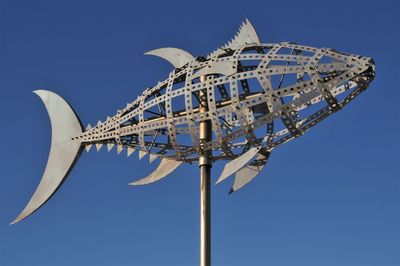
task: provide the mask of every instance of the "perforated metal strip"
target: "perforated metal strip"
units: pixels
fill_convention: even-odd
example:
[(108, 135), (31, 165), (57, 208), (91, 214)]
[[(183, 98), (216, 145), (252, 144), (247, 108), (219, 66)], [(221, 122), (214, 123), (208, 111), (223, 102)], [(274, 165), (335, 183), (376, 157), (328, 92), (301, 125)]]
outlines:
[(144, 103), (148, 93), (148, 89), (146, 89), (140, 97), (139, 109), (138, 114), (138, 119), (139, 121), (138, 125), (139, 129), (138, 134), (138, 139), (140, 146), (143, 151), (147, 151), (145, 143), (144, 135), (145, 131), (145, 127), (143, 123), (144, 121)]
[(337, 111), (341, 108), (340, 104), (337, 100), (332, 94), (321, 79), (318, 71), (318, 67), (317, 66), (319, 61), (326, 53), (327, 48), (322, 48), (318, 50), (317, 50), (309, 62), (306, 66), (306, 71), (310, 76), (316, 85), (317, 89), (318, 89), (325, 100), (331, 108), (333, 111)]
[(115, 130), (114, 128), (115, 134), (115, 140), (118, 145), (122, 145), (122, 144), (120, 136), (120, 131), (121, 119), (122, 111), (120, 110), (118, 110), (116, 117), (115, 126)]
[(171, 95), (174, 79), (174, 71), (172, 71), (169, 76), (168, 81), (168, 82), (165, 94), (166, 97), (165, 102), (165, 106), (167, 125), (169, 140), (174, 150), (178, 153), (180, 152), (179, 147), (179, 145), (177, 139), (176, 130), (174, 120), (174, 114), (172, 108), (172, 99)]
[(271, 82), (271, 78), (267, 71), (267, 68), (270, 62), (274, 56), (279, 50), (279, 49), (284, 45), (280, 43), (275, 45), (269, 50), (267, 54), (263, 55), (262, 59), (258, 66), (256, 70), (257, 76), (257, 78), (264, 92), (268, 108), (271, 113), (276, 113), (280, 111), (280, 107), (277, 103), (277, 98), (274, 94)]
[(187, 68), (187, 73), (185, 83), (185, 93), (184, 91), (185, 99), (185, 106), (187, 114), (186, 113), (186, 118), (189, 132), (192, 142), (193, 147), (198, 148), (199, 146), (199, 137), (198, 132), (196, 128), (193, 113), (192, 91), (192, 80), (191, 76), (193, 75), (193, 65), (192, 67), (193, 62), (190, 62)]
[(213, 75), (210, 75), (207, 79), (207, 98), (209, 111), (212, 127), (213, 130), (215, 135), (215, 139), (216, 139), (220, 140), (221, 148), (225, 154), (230, 155), (232, 154), (227, 143), (224, 139), (220, 121), (219, 122), (215, 100), (214, 91), (214, 79)]
[[(238, 80), (236, 79), (231, 79), (230, 84), (230, 89), (232, 102), (231, 104), (233, 112), (235, 112), (237, 120), (239, 121), (240, 125), (240, 126), (245, 133), (246, 138), (248, 142), (253, 144), (254, 146), (258, 141), (254, 133), (252, 128), (248, 123), (246, 115), (243, 109), (242, 108), (239, 96), (238, 84)], [(244, 47), (240, 48), (242, 49), (236, 49), (232, 56), (234, 64), (233, 64), (236, 69), (237, 69), (238, 64), (239, 56), (242, 51)]]

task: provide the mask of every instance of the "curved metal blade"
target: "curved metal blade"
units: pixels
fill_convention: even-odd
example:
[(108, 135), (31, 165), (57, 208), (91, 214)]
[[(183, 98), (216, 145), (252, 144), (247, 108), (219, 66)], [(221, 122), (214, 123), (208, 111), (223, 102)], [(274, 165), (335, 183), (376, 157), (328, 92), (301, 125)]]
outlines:
[(265, 157), (263, 154), (259, 154), (253, 161), (236, 172), (234, 183), (229, 193), (230, 194), (238, 190), (246, 185), (254, 179), (262, 170), (266, 164), (269, 157), (269, 152)]
[(51, 148), (47, 164), (42, 178), (37, 188), (32, 197), (24, 209), (19, 215), (11, 224), (18, 222), (34, 212), (39, 208), (52, 196), (62, 183), (67, 176), (82, 151), (81, 144), (70, 139), (83, 131), (80, 123), (74, 112), (65, 100), (53, 92), (42, 90), (34, 91), (42, 100), (46, 107), (51, 121), (52, 135)]
[(165, 47), (167, 48), (161, 48), (149, 51), (144, 54), (148, 55), (152, 55), (160, 57), (166, 60), (172, 64), (175, 68), (179, 68), (183, 66), (194, 59), (194, 57), (189, 53), (188, 52), (181, 49), (169, 47)]
[(250, 149), (242, 155), (239, 157), (226, 164), (221, 174), (216, 183), (217, 184), (224, 180), (236, 172), (249, 162), (259, 151), (261, 148), (261, 146), (257, 147), (254, 147)]
[(207, 67), (207, 66), (201, 69), (192, 76), (192, 79), (199, 78), (200, 76), (204, 76), (214, 74), (221, 74), (225, 76), (229, 76), (235, 73), (236, 73), (235, 65), (235, 61), (227, 60), (225, 61), (216, 62), (211, 65)]
[(178, 161), (165, 158), (163, 158), (158, 166), (155, 171), (154, 171), (149, 175), (146, 177), (137, 181), (128, 184), (131, 185), (144, 185), (152, 183), (161, 179), (165, 177), (171, 173), (184, 162), (182, 161)]

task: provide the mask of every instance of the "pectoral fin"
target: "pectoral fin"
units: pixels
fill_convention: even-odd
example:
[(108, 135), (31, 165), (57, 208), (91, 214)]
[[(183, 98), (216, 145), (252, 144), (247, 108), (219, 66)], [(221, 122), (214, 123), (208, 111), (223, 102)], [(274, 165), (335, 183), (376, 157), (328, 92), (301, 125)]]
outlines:
[(246, 185), (254, 179), (262, 170), (266, 164), (268, 160), (270, 154), (269, 152), (265, 154), (260, 154), (252, 161), (236, 172), (234, 183), (229, 193), (230, 194), (238, 190)]
[(258, 153), (261, 148), (261, 146), (257, 146), (259, 147), (254, 147), (250, 149), (242, 155), (226, 164), (221, 174), (216, 183), (217, 184), (221, 182), (236, 172), (244, 166)]

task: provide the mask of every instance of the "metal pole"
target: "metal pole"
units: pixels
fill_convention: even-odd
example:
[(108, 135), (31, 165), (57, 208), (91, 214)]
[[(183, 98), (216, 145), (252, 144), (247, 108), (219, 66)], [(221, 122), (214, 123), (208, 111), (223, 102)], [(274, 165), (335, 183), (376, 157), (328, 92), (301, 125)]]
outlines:
[[(211, 197), (210, 182), (212, 162), (211, 158), (212, 154), (210, 150), (208, 151), (201, 151), (199, 158), (200, 180), (200, 266), (211, 266)], [(212, 140), (212, 128), (210, 120), (200, 122), (199, 127), (199, 132), (200, 148), (204, 142), (205, 143)], [(207, 90), (200, 91), (200, 112), (208, 111)], [(206, 82), (206, 76), (200, 76), (200, 82)]]

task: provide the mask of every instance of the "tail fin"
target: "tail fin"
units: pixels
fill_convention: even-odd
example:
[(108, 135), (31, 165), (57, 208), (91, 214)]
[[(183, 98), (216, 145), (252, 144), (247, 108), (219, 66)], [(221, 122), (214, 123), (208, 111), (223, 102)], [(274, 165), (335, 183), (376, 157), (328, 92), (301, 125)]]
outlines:
[(57, 190), (68, 175), (81, 153), (82, 149), (80, 143), (72, 141), (71, 138), (82, 132), (82, 127), (78, 118), (72, 109), (66, 101), (58, 95), (52, 92), (44, 90), (38, 90), (33, 92), (40, 97), (46, 107), (50, 118), (52, 131), (52, 137), (50, 153), (48, 159), (47, 165), (42, 178), (37, 188), (32, 197), (24, 209), (19, 215), (11, 224), (18, 222), (31, 214), (41, 207)]

